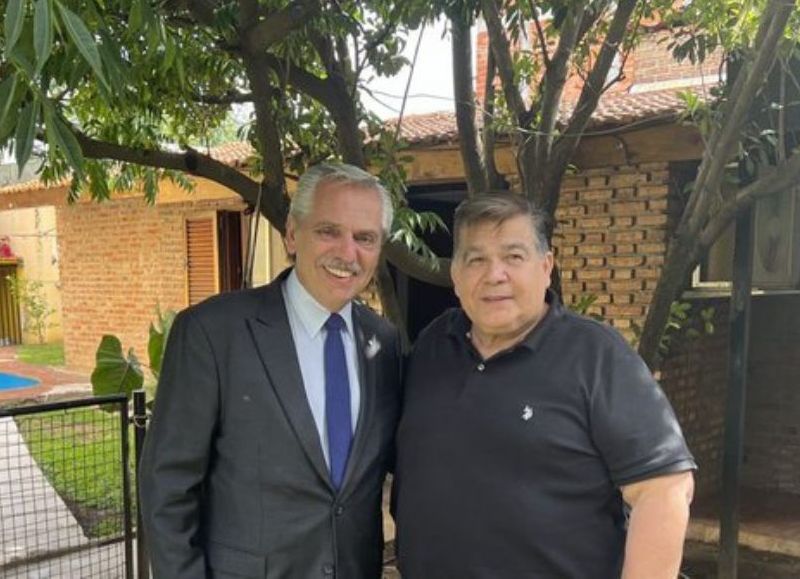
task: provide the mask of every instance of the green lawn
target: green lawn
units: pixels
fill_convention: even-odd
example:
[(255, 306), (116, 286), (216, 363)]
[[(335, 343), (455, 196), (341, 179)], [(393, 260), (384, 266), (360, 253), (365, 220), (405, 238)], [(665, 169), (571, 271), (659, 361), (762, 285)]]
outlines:
[(106, 537), (122, 535), (123, 529), (123, 503), (119, 414), (106, 412), (93, 408), (82, 408), (34, 415), (18, 416), (16, 421), (32, 455), (48, 479), (70, 509), (89, 537)]
[(30, 344), (18, 346), (17, 351), (17, 356), (20, 361), (32, 364), (55, 366), (64, 366), (64, 352), (62, 343), (55, 343), (53, 344)]

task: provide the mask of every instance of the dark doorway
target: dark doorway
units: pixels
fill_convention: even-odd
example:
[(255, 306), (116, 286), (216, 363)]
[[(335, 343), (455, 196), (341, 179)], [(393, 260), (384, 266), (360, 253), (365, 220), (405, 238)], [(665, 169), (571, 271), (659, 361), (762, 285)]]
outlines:
[(240, 289), (242, 285), (243, 257), (242, 246), (242, 234), (241, 213), (236, 211), (219, 211), (217, 222), (218, 229), (219, 283), (219, 293)]
[[(392, 268), (400, 302), (404, 312), (410, 339), (414, 341), (419, 333), (434, 319), (448, 308), (458, 306), (458, 301), (451, 288), (438, 287), (409, 277), (396, 269)], [(432, 234), (424, 234), (423, 238), (430, 248), (440, 257), (452, 257), (452, 236), (453, 214), (456, 207), (467, 195), (466, 183), (449, 184), (410, 187), (407, 193), (407, 197), (410, 207), (416, 211), (428, 211), (435, 212), (447, 226), (448, 231), (437, 231)]]

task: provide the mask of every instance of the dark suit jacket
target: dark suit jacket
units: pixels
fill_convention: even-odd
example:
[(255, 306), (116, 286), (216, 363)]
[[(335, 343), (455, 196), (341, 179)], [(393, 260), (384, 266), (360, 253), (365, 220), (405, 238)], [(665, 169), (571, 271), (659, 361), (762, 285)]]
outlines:
[(400, 361), (398, 334), (392, 326), (362, 305), (353, 303), (353, 316), (361, 382), (361, 408), (343, 487), (338, 494), (333, 490), (317, 430), (306, 397), (280, 285), (286, 274), (264, 288), (220, 295), (180, 313), (172, 327), (139, 473), (139, 479), (144, 526), (156, 579), (180, 579), (244, 577), (276, 579), (326, 578), (335, 575), (337, 579), (373, 579), (381, 576), (382, 543), (381, 492), (390, 457), (399, 407)]

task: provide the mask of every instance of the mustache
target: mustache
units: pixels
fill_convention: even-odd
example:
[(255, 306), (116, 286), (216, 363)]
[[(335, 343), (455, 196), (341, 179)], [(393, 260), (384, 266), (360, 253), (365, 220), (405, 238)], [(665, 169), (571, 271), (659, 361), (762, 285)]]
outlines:
[(320, 261), (320, 265), (324, 267), (329, 267), (335, 269), (342, 270), (355, 275), (362, 273), (362, 269), (357, 262), (349, 262), (336, 258), (328, 258)]

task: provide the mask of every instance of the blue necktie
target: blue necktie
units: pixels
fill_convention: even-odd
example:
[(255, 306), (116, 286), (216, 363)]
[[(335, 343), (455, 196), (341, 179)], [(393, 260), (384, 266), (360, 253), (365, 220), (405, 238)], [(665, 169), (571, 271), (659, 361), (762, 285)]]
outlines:
[(345, 353), (340, 331), (346, 327), (342, 316), (333, 313), (324, 324), (327, 331), (324, 348), (324, 361), (327, 434), (331, 477), (334, 487), (339, 490), (343, 481), (352, 440), (352, 429), (349, 380)]

